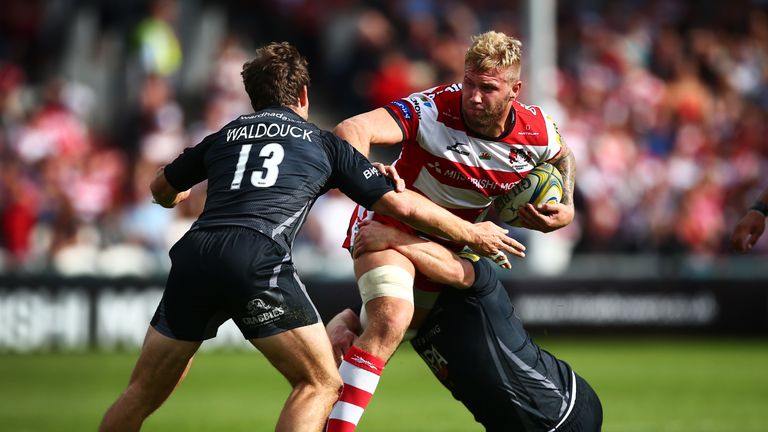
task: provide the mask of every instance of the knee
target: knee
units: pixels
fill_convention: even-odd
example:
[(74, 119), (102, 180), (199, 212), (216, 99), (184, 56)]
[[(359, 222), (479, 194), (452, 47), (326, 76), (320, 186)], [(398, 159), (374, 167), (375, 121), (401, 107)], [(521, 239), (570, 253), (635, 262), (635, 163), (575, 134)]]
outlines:
[(166, 398), (165, 394), (160, 394), (149, 386), (143, 385), (141, 383), (133, 382), (135, 383), (130, 383), (124, 394), (124, 397), (129, 400), (137, 413), (141, 416), (145, 418), (157, 409), (163, 402)]
[(389, 308), (383, 313), (377, 314), (377, 318), (369, 320), (368, 326), (365, 330), (369, 337), (373, 337), (385, 344), (398, 346), (409, 326), (413, 315), (413, 307), (401, 307)]

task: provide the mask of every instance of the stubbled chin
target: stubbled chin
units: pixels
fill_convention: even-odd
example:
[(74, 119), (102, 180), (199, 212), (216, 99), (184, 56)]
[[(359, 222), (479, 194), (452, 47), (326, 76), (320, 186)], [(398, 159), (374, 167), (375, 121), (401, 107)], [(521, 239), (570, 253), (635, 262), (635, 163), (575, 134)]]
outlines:
[(465, 119), (466, 121), (469, 125), (482, 126), (486, 125), (489, 122), (483, 117), (485, 116), (471, 115), (465, 115)]

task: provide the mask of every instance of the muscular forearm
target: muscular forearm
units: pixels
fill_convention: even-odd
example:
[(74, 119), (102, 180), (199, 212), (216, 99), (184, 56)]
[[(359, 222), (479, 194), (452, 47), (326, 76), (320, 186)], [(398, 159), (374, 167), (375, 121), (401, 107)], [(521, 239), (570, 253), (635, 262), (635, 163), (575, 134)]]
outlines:
[(576, 167), (575, 158), (571, 150), (566, 146), (564, 146), (560, 158), (552, 163), (558, 170), (560, 172), (563, 179), (563, 192), (561, 202), (563, 204), (571, 206), (573, 205), (573, 196), (575, 185)]
[(164, 175), (163, 168), (161, 168), (158, 172), (155, 178), (150, 185), (150, 189), (153, 197), (154, 202), (166, 208), (172, 208), (189, 196), (189, 191), (185, 191), (179, 192), (170, 185)]
[(399, 252), (411, 261), (420, 272), (435, 282), (460, 288), (467, 288), (474, 282), (474, 276), (471, 265), (446, 248), (436, 243), (390, 228), (392, 248)]
[(415, 192), (407, 190), (398, 194), (391, 192), (383, 196), (373, 207), (374, 211), (394, 217), (406, 223), (423, 232), (446, 238), (461, 244), (472, 244), (477, 242), (471, 223), (461, 219)]

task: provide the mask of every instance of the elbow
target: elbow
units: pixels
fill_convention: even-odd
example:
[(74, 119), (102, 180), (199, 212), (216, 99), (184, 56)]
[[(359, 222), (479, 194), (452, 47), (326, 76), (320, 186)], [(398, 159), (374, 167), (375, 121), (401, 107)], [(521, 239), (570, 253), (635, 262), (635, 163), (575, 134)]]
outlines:
[(172, 208), (175, 206), (178, 193), (164, 181), (160, 175), (150, 184), (150, 189), (154, 202), (166, 208)]
[(416, 209), (413, 203), (408, 197), (408, 191), (400, 193), (392, 191), (386, 193), (373, 207), (374, 211), (406, 222), (412, 220), (416, 211)]

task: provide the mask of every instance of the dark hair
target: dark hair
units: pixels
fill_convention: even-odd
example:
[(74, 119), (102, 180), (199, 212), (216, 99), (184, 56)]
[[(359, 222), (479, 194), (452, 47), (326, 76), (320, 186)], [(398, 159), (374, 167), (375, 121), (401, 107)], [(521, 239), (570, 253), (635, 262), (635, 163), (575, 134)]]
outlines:
[(294, 106), (298, 104), (300, 91), (305, 85), (309, 86), (309, 75), (307, 67), (307, 60), (300, 54), (296, 48), (286, 42), (274, 42), (257, 50), (255, 58), (245, 63), (241, 73), (245, 87), (250, 99), (252, 107), (257, 111), (270, 106)]

